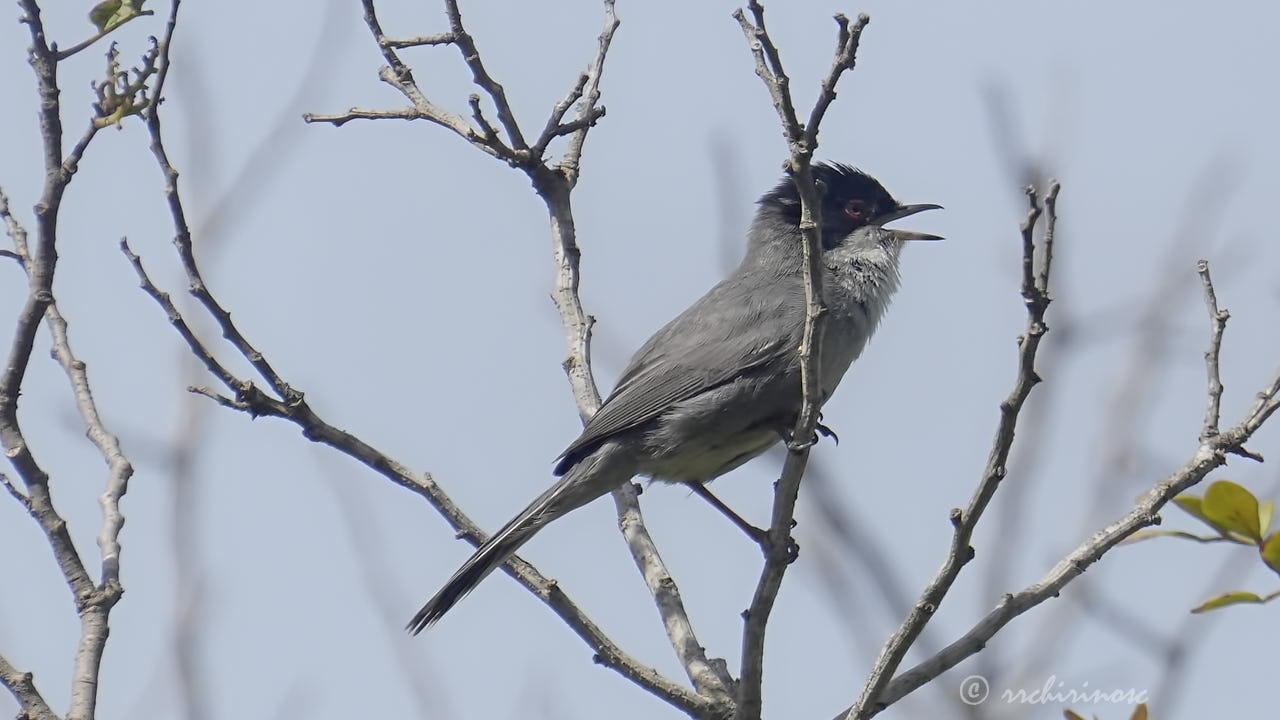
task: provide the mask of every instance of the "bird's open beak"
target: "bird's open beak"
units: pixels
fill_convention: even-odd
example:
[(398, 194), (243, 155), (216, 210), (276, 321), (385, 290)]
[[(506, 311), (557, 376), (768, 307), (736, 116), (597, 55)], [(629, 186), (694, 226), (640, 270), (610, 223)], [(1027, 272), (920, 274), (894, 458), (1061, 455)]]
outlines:
[[(941, 205), (925, 203), (923, 204), (904, 205), (874, 219), (872, 225), (881, 226), (897, 220), (926, 210), (943, 209)], [(941, 236), (905, 230), (889, 229), (897, 238), (903, 241), (930, 241), (943, 240)]]

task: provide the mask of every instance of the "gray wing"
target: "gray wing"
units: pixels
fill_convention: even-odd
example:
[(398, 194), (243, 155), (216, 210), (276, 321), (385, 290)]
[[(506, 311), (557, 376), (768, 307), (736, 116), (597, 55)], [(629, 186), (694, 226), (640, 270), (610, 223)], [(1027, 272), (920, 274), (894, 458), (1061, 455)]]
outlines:
[(803, 326), (804, 300), (802, 283), (772, 277), (767, 280), (774, 292), (754, 293), (752, 303), (746, 302), (742, 289), (762, 279), (734, 275), (709, 292), (651, 337), (633, 356), (613, 392), (587, 424), (581, 436), (559, 456), (555, 471), (559, 476), (606, 438), (648, 421), (676, 403), (723, 384), (763, 364), (795, 357)]

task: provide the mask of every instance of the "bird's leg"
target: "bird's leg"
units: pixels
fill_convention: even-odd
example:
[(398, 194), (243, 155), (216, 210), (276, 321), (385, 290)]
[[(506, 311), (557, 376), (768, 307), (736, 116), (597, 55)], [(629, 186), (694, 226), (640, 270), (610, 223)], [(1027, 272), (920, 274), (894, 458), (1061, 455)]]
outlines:
[(750, 524), (707, 489), (703, 483), (695, 482), (686, 483), (691, 491), (705, 500), (724, 515), (758, 544), (767, 550), (769, 546), (768, 532)]

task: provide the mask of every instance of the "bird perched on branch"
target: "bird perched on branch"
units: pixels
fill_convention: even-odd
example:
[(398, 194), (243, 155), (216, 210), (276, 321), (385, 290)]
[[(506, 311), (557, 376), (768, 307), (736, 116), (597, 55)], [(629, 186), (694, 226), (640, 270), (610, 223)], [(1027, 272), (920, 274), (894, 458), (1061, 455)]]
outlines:
[[(802, 404), (800, 346), (806, 318), (800, 196), (792, 180), (787, 177), (762, 197), (749, 233), (747, 254), (738, 268), (648, 340), (633, 356), (613, 391), (574, 442), (558, 458), (554, 473), (561, 478), (485, 542), (407, 625), (414, 634), (430, 626), (546, 524), (642, 475), (661, 481), (685, 483), (696, 489), (753, 458), (792, 433)], [(941, 239), (932, 235), (882, 227), (890, 222), (940, 205), (900, 205), (875, 178), (846, 165), (818, 163), (811, 168), (821, 196), (822, 293), (828, 316), (820, 348), (821, 400), (828, 398), (871, 337), (899, 284), (899, 254), (906, 241)]]

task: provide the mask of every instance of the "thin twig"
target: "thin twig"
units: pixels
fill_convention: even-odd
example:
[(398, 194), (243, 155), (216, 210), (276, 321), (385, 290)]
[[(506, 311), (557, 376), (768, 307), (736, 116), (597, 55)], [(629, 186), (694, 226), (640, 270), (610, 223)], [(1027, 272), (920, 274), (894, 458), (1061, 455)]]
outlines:
[(451, 33), (441, 33), (439, 34), (399, 39), (384, 38), (379, 42), (383, 46), (398, 49), (402, 49), (421, 46), (430, 46), (444, 44), (450, 44), (456, 42), (456, 36)]
[(1210, 345), (1204, 356), (1208, 380), (1208, 400), (1203, 429), (1200, 438), (1202, 442), (1218, 434), (1219, 426), (1221, 399), (1224, 389), (1220, 376), (1219, 359), (1223, 332), (1230, 316), (1227, 311), (1219, 309), (1217, 300), (1210, 276), (1209, 265), (1205, 259), (1197, 262), (1197, 270), (1202, 282), (1205, 303), (1211, 319), (1211, 340)]
[[(789, 91), (789, 78), (782, 66), (779, 54), (768, 33), (765, 23), (763, 6), (756, 0), (751, 0), (747, 6), (753, 13), (754, 23), (746, 17), (740, 7), (731, 14), (738, 22), (745, 36), (756, 63), (756, 73), (764, 82), (782, 122), (782, 129), (789, 145), (801, 139), (804, 128), (799, 123)], [(840, 40), (845, 39), (842, 33)]]
[(13, 498), (29, 512), (31, 509), (30, 500), (22, 490), (16, 487), (5, 473), (0, 473), (0, 483)]
[[(1051, 184), (1042, 209), (1034, 188), (1027, 188), (1029, 207), (1028, 214), (1021, 227), (1023, 254), (1021, 293), (1027, 309), (1026, 332), (1018, 338), (1019, 352), (1018, 372), (1013, 389), (1000, 406), (1001, 414), (992, 448), (983, 476), (965, 509), (952, 509), (953, 533), (951, 543), (944, 562), (898, 629), (889, 639), (873, 667), (857, 702), (842, 716), (850, 720), (865, 720), (893, 702), (894, 698), (885, 698), (885, 690), (909, 649), (933, 615), (963, 568), (973, 557), (974, 551), (969, 543), (977, 523), (1004, 478), (1019, 414), (1032, 389), (1041, 380), (1035, 369), (1036, 352), (1047, 329), (1044, 319), (1050, 300), (1046, 260), (1052, 256), (1053, 230), (1056, 223), (1056, 200), (1060, 187), (1056, 182)], [(1035, 230), (1042, 213), (1046, 215), (1041, 265), (1037, 269)]]
[(98, 449), (107, 463), (109, 471), (106, 487), (99, 500), (103, 515), (103, 525), (98, 538), (102, 562), (100, 583), (104, 587), (118, 585), (120, 568), (120, 548), (119, 535), (125, 522), (119, 508), (120, 502), (127, 491), (129, 478), (133, 475), (133, 467), (125, 455), (115, 435), (108, 431), (98, 411), (92, 395), (85, 363), (76, 358), (70, 346), (67, 322), (54, 303), (46, 311), (46, 320), (53, 338), (53, 355), (66, 372), (74, 393), (77, 407), (89, 438)]
[[(380, 78), (400, 91), (411, 104), (411, 110), (391, 111), (379, 116), (379, 111), (369, 111), (353, 108), (345, 115), (332, 115), (304, 114), (303, 119), (307, 122), (327, 122), (339, 126), (352, 119), (423, 119), (448, 129), (492, 156), (510, 162), (516, 162), (519, 158), (516, 150), (502, 142), (496, 135), (488, 137), (461, 116), (432, 103), (418, 87), (411, 70), (401, 59), (396, 51), (397, 45), (385, 35), (382, 29), (373, 0), (361, 0), (366, 24), (373, 35), (387, 64), (379, 73)], [(451, 37), (448, 44), (454, 44), (457, 38)]]
[(218, 361), (208, 349), (197, 337), (185, 321), (168, 294), (160, 290), (151, 280), (144, 268), (140, 257), (134, 253), (125, 238), (121, 240), (119, 247), (131, 264), (139, 278), (141, 288), (158, 303), (165, 312), (169, 321), (188, 345), (195, 357), (221, 382), (228, 387), (239, 392), (243, 390), (237, 377)]
[(488, 74), (472, 38), (463, 26), (460, 11), (456, 0), (444, 0), (446, 13), (450, 26), (450, 32), (453, 36), (452, 44), (456, 46), (461, 54), (464, 62), (472, 72), (473, 82), (487, 93), (496, 108), (499, 121), (506, 133), (511, 147), (518, 151), (528, 150), (527, 145), (513, 111), (506, 97), (504, 88)]
[[(550, 142), (558, 137), (575, 132), (577, 128), (570, 130), (563, 122), (564, 116), (573, 105), (581, 99), (589, 79), (589, 74), (584, 72), (579, 77), (576, 83), (567, 96), (555, 105), (540, 136), (534, 145), (533, 152), (534, 157), (543, 157)], [(593, 108), (593, 119), (588, 123), (588, 127), (604, 114), (603, 108)], [(574, 125), (579, 125), (578, 121), (574, 121)]]
[(0, 218), (4, 221), (6, 233), (14, 243), (14, 252), (4, 251), (5, 256), (14, 258), (25, 268), (29, 254), (28, 235), (26, 229), (11, 213), (10, 202), (6, 193), (0, 187)]
[(353, 120), (381, 120), (394, 119), (409, 120), (426, 119), (425, 115), (415, 108), (407, 108), (396, 110), (371, 110), (352, 107), (344, 113), (326, 115), (322, 114), (304, 113), (303, 118), (306, 123), (329, 123), (338, 128)]
[(847, 18), (842, 14), (836, 14), (834, 18), (839, 28), (837, 46), (832, 68), (824, 80), (818, 97), (812, 110), (804, 132), (803, 145), (816, 149), (820, 124), (827, 110), (836, 97), (836, 84), (841, 75), (855, 66), (861, 34), (870, 19), (866, 14), (860, 14), (854, 24), (850, 26)]
[(160, 111), (162, 88), (171, 66), (170, 50), (181, 0), (173, 0), (171, 12), (164, 39), (160, 42), (156, 66), (158, 71), (153, 101), (147, 110), (144, 120), (151, 139), (151, 149), (164, 175), (166, 199), (176, 233), (173, 241), (189, 282), (188, 292), (204, 307), (217, 323), (224, 336), (256, 370), (284, 402), (301, 402), (301, 396), (288, 386), (264, 356), (250, 344), (231, 321), (231, 316), (210, 293), (197, 267), (190, 231), (180, 197), (178, 184), (179, 174), (170, 162), (163, 140)]
[(756, 64), (756, 72), (767, 87), (782, 125), (790, 154), (786, 166), (801, 198), (800, 230), (802, 234), (807, 317), (798, 353), (802, 370), (802, 404), (793, 437), (803, 441), (790, 443), (788, 455), (775, 490), (765, 563), (749, 608), (744, 613), (742, 656), (736, 718), (749, 720), (760, 717), (762, 706), (763, 660), (766, 626), (788, 565), (795, 559), (796, 546), (791, 534), (799, 488), (808, 460), (809, 451), (821, 408), (820, 350), (826, 310), (822, 301), (820, 236), (820, 194), (813, 181), (810, 162), (816, 147), (820, 122), (835, 94), (835, 87), (841, 75), (853, 67), (862, 30), (871, 19), (862, 14), (851, 32), (844, 16), (835, 17), (839, 28), (834, 60), (811, 115), (811, 125), (807, 128), (799, 123), (789, 91), (789, 79), (782, 66), (779, 53), (764, 24), (764, 8), (755, 0), (748, 3), (754, 22), (739, 8), (732, 14), (741, 27)]
[(605, 14), (604, 27), (597, 41), (597, 52), (587, 70), (588, 81), (583, 89), (581, 100), (576, 118), (578, 128), (570, 137), (569, 144), (557, 168), (559, 172), (564, 178), (569, 188), (573, 188), (576, 184), (579, 174), (583, 149), (591, 124), (588, 119), (592, 117), (604, 117), (605, 108), (599, 105), (601, 97), (600, 85), (603, 74), (605, 62), (614, 34), (621, 23), (615, 12), (614, 0), (604, 0)]

